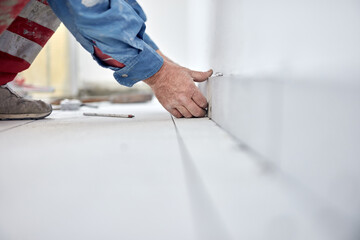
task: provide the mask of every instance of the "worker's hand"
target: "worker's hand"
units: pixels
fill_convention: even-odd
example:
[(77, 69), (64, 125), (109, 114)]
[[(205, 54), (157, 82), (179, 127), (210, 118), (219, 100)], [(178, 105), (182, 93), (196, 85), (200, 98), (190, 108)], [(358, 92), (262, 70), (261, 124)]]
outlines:
[(209, 70), (208, 72), (199, 72), (190, 70), (180, 66), (164, 57), (164, 63), (160, 70), (155, 75), (143, 81), (151, 87), (155, 95), (164, 108), (177, 118), (186, 117), (186, 118), (197, 117), (205, 117), (207, 105), (207, 100), (201, 93), (194, 82), (202, 82), (207, 80), (212, 75), (213, 71)]

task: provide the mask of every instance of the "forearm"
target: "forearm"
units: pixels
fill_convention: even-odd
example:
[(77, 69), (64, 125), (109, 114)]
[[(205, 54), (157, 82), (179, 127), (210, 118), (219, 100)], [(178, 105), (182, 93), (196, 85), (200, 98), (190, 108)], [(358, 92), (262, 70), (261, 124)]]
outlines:
[[(136, 1), (128, 1), (129, 3), (121, 0), (103, 1), (97, 4), (83, 4), (78, 0), (68, 0), (64, 1), (48, 0), (54, 11), (85, 49), (90, 52), (100, 65), (111, 68), (115, 71), (114, 75), (118, 82), (126, 86), (130, 86), (139, 81), (149, 78), (159, 70), (163, 63), (162, 57), (156, 53), (155, 49), (144, 41), (146, 40), (151, 44), (151, 39), (145, 33), (145, 22), (146, 18), (139, 5), (135, 5)], [(94, 55), (94, 45), (98, 48), (105, 54), (124, 64), (124, 68), (116, 68), (108, 66)]]

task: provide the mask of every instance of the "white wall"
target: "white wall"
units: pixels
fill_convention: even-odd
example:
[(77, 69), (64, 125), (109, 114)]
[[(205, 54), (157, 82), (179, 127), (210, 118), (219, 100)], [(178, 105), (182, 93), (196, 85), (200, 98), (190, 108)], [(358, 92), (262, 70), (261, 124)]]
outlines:
[(184, 66), (195, 69), (206, 70), (210, 67), (209, 60), (210, 38), (210, 13), (211, 5), (209, 0), (188, 1), (174, 0), (155, 0), (149, 1), (139, 0), (148, 17), (147, 31), (165, 55)]
[(207, 86), (210, 100), (213, 120), (228, 131), (261, 160), (266, 162), (286, 176), (293, 187), (300, 195), (305, 196), (314, 204), (319, 204), (318, 210), (313, 214), (319, 226), (329, 233), (332, 239), (358, 239), (360, 220), (360, 37), (360, 0), (314, 0), (292, 1), (278, 0), (274, 1), (256, 0), (213, 0), (212, 24), (211, 51), (210, 62), (213, 67), (226, 75), (222, 78), (212, 78)]

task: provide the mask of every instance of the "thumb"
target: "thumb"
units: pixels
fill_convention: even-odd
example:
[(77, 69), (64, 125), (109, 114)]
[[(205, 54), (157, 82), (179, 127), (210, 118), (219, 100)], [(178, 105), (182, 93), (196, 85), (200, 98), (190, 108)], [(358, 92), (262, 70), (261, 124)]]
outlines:
[(206, 80), (213, 74), (213, 70), (210, 70), (206, 72), (192, 71), (191, 70), (191, 75), (193, 78), (195, 82), (202, 82)]

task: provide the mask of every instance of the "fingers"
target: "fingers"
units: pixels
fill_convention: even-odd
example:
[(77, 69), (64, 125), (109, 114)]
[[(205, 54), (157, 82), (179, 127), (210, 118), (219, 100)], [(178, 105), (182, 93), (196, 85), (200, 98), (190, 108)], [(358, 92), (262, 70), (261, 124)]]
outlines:
[(184, 117), (188, 118), (195, 117), (204, 117), (206, 113), (207, 102), (205, 97), (201, 93), (193, 81), (204, 81), (210, 77), (213, 71), (211, 69), (207, 72), (195, 72), (174, 64), (165, 61), (161, 69), (154, 75), (143, 81), (151, 87), (155, 95), (163, 106), (174, 116), (178, 118)]
[(194, 116), (183, 106), (178, 106), (177, 109), (182, 115), (183, 116), (187, 118), (190, 118)]
[(173, 108), (169, 110), (170, 113), (177, 118), (182, 118), (183, 116), (177, 109)]
[(202, 95), (200, 91), (196, 88), (192, 97), (191, 98), (187, 98), (183, 97), (181, 101), (181, 105), (174, 107), (176, 108), (172, 108), (169, 111), (172, 115), (178, 118), (185, 117), (185, 118), (200, 117), (204, 117), (206, 114), (207, 102), (206, 98)]
[(175, 109), (173, 109), (169, 110), (170, 113), (177, 118), (186, 117), (186, 118), (199, 117), (203, 117), (206, 115), (206, 111), (200, 107), (192, 101), (189, 101), (186, 106), (180, 106)]
[(186, 105), (187, 110), (193, 115), (191, 116), (198, 117), (204, 117), (206, 115), (206, 111), (198, 106), (193, 100), (189, 100)]
[(210, 70), (206, 72), (192, 71), (190, 72), (192, 73), (190, 73), (193, 78), (195, 82), (202, 82), (206, 80), (213, 74), (213, 70)]
[(199, 89), (195, 88), (197, 89), (195, 90), (193, 95), (192, 98), (194, 101), (200, 108), (205, 109), (206, 109), (208, 105), (207, 100), (199, 90)]

